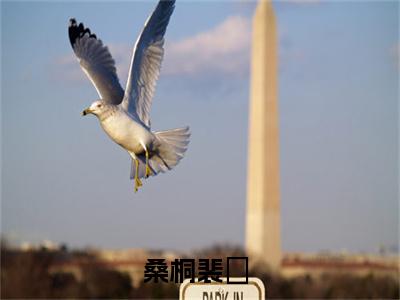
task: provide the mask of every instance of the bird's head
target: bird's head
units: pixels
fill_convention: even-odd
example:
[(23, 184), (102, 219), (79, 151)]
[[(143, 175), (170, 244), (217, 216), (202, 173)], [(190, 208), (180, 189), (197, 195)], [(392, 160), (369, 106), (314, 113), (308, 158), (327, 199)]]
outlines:
[(105, 102), (101, 100), (96, 100), (98, 101), (95, 101), (87, 108), (82, 112), (82, 116), (84, 116), (88, 114), (93, 114), (97, 116), (99, 116), (104, 112), (106, 111), (108, 107), (106, 102), (105, 104)]

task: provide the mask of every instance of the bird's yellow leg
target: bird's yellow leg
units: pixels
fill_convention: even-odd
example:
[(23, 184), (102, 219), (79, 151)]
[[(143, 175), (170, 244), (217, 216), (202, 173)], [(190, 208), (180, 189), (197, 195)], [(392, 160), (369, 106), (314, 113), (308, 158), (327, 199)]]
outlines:
[(142, 182), (141, 181), (138, 177), (139, 162), (136, 158), (135, 161), (135, 179), (134, 177), (135, 185), (135, 192), (137, 192), (139, 187), (142, 186)]
[(146, 148), (145, 152), (146, 160), (146, 164), (145, 177), (148, 178), (151, 174), (151, 170), (149, 166), (149, 154)]

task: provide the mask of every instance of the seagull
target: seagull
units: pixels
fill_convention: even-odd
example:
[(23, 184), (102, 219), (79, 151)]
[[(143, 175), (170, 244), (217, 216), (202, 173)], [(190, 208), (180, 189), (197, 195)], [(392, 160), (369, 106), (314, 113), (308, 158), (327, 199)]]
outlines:
[(74, 18), (70, 19), (68, 31), (71, 45), (81, 67), (96, 89), (100, 99), (96, 100), (82, 112), (83, 116), (90, 114), (96, 115), (102, 128), (110, 138), (128, 152), (131, 158), (131, 173), (130, 178), (134, 180), (134, 191), (137, 192), (142, 183), (141, 178), (147, 178), (172, 169), (183, 158), (188, 146), (190, 134), (189, 127), (185, 127), (163, 131), (151, 131), (150, 117), (149, 113), (157, 79), (159, 75), (164, 52), (164, 37), (168, 23), (175, 6), (175, 1), (168, 1), (160, 0), (155, 9), (145, 23), (144, 28), (134, 46), (125, 92), (121, 86), (116, 71), (115, 62), (107, 48), (100, 39), (81, 23), (78, 24)]

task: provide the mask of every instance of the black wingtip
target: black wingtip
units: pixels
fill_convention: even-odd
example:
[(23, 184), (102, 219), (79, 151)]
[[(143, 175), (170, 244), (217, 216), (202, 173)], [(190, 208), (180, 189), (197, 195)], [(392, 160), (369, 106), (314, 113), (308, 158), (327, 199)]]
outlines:
[(77, 39), (82, 38), (86, 33), (90, 36), (88, 37), (91, 38), (97, 39), (96, 35), (91, 33), (90, 29), (84, 27), (83, 23), (79, 23), (79, 26), (75, 18), (71, 18), (69, 21), (69, 26), (68, 30), (70, 42), (72, 47), (74, 47), (75, 42), (76, 44)]
[(69, 26), (77, 25), (75, 24), (77, 23), (75, 18), (70, 18), (69, 22)]

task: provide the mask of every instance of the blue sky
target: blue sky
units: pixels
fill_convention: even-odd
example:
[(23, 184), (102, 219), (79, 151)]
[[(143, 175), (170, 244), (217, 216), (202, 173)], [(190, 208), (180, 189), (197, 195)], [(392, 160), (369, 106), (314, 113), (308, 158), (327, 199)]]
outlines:
[[(99, 96), (75, 61), (67, 36), (68, 19), (73, 16), (93, 30), (110, 48), (116, 60), (121, 83), (124, 87), (131, 48), (156, 1), (142, 2), (2, 2), (2, 231), (15, 241), (37, 241), (48, 239), (74, 246), (170, 248), (184, 250), (207, 246), (221, 241), (243, 245), (244, 237), (246, 181), (249, 69), (251, 21), (256, 2), (178, 2), (167, 32), (166, 54), (151, 113), (153, 129), (158, 130), (190, 125), (192, 136), (187, 156), (173, 171), (147, 180), (139, 193), (133, 194), (133, 184), (129, 179), (130, 157), (104, 135), (95, 117), (82, 118), (79, 113)], [(398, 104), (399, 2), (296, 2), (274, 2), (279, 32), (279, 103), (280, 115), (282, 242), (284, 251), (312, 251), (327, 250), (375, 251), (380, 244), (389, 247), (398, 244)]]

